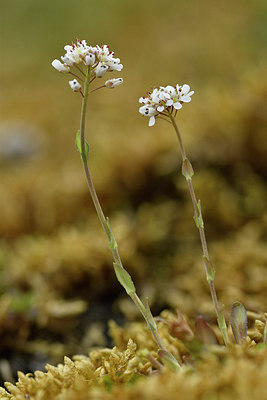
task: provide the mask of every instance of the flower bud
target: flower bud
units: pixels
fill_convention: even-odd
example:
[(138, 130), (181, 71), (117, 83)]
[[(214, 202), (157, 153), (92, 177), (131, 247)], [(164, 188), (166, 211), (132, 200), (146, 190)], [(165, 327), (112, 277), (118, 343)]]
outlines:
[(86, 65), (91, 66), (95, 63), (95, 55), (91, 53), (89, 53), (85, 58), (85, 63)]
[(65, 64), (69, 66), (70, 67), (72, 67), (74, 63), (74, 61), (70, 56), (69, 58), (66, 54), (65, 56), (62, 56), (61, 59), (64, 63)]
[(52, 66), (60, 72), (66, 73), (69, 72), (70, 67), (66, 65), (61, 63), (59, 60), (55, 59), (51, 64)]
[(95, 73), (96, 77), (103, 77), (104, 75), (107, 71), (109, 67), (107, 65), (100, 63), (96, 66), (95, 71)]
[(122, 84), (123, 82), (123, 78), (119, 78), (115, 79), (112, 79), (108, 80), (105, 82), (105, 86), (108, 88), (113, 88)]
[(81, 88), (81, 86), (79, 82), (75, 79), (71, 81), (69, 81), (69, 84), (71, 88), (74, 92), (78, 92)]

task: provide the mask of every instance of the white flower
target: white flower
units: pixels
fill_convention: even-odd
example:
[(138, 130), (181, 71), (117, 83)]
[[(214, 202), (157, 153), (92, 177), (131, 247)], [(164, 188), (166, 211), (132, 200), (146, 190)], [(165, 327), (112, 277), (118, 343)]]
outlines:
[(103, 77), (106, 72), (107, 72), (108, 68), (108, 66), (103, 63), (98, 63), (98, 64), (95, 69), (96, 70), (94, 70), (96, 77)]
[(66, 73), (69, 72), (70, 69), (68, 65), (62, 64), (59, 60), (55, 59), (51, 64), (52, 66), (60, 72)]
[(110, 71), (121, 71), (123, 67), (124, 66), (120, 63), (120, 59), (118, 58), (114, 58), (114, 52), (112, 52), (110, 51), (108, 46), (106, 45), (104, 45), (101, 47), (97, 45), (96, 48), (96, 53), (97, 57), (100, 62), (100, 63), (104, 64), (108, 66)]
[(149, 106), (145, 105), (141, 107), (140, 106), (139, 111), (140, 113), (146, 116), (148, 116), (150, 117), (149, 122), (149, 126), (153, 126), (155, 123), (155, 116), (157, 113), (157, 112), (154, 107)]
[(108, 88), (113, 88), (122, 84), (123, 82), (123, 78), (119, 78), (115, 79), (112, 79), (108, 80), (105, 82), (105, 86)]
[(76, 92), (80, 91), (81, 87), (80, 83), (75, 79), (71, 81), (69, 81), (69, 84), (71, 88), (74, 92)]
[(72, 41), (72, 45), (67, 45), (63, 48), (66, 50), (66, 54), (62, 58), (62, 60), (71, 66), (75, 64), (79, 64), (80, 62), (84, 60), (85, 56), (90, 53), (90, 48), (87, 44), (85, 40), (79, 41), (81, 40), (77, 40), (76, 43)]
[(149, 126), (153, 126), (155, 123), (155, 118), (160, 114), (164, 115), (165, 117), (169, 117), (169, 114), (172, 114), (174, 110), (178, 110), (182, 108), (182, 103), (187, 103), (191, 101), (191, 97), (194, 93), (194, 91), (190, 91), (190, 86), (186, 84), (181, 86), (177, 85), (174, 87), (169, 85), (165, 87), (161, 86), (153, 89), (153, 91), (148, 93), (147, 97), (143, 97), (139, 98), (139, 103), (144, 104), (139, 108), (139, 112), (143, 115), (150, 117), (149, 122)]
[(120, 61), (119, 57), (118, 59), (114, 59), (110, 61), (106, 62), (106, 66), (107, 65), (109, 66), (109, 70), (112, 71), (118, 71), (120, 72), (122, 70), (123, 66), (120, 62)]
[(191, 101), (191, 97), (194, 93), (194, 91), (190, 91), (190, 86), (186, 84), (185, 84), (182, 86), (177, 85), (177, 90), (180, 101), (185, 102), (189, 102)]

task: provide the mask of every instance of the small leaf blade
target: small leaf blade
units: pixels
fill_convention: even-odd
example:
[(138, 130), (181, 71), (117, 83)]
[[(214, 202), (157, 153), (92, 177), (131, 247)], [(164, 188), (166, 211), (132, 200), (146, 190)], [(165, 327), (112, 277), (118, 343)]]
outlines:
[(198, 340), (202, 343), (208, 345), (216, 345), (219, 343), (214, 331), (213, 330), (210, 326), (205, 320), (202, 316), (198, 316), (196, 320), (195, 332), (195, 336), (197, 340)]
[(121, 285), (123, 286), (127, 293), (130, 296), (136, 292), (135, 286), (133, 282), (129, 273), (121, 266), (118, 263), (114, 262), (113, 264), (116, 276)]
[(174, 356), (166, 350), (160, 349), (158, 352), (159, 357), (160, 359), (166, 367), (174, 372), (177, 372), (181, 368), (178, 362)]
[[(80, 130), (78, 130), (76, 136), (76, 142), (75, 140), (76, 147), (81, 157), (82, 158), (83, 158), (82, 153), (81, 136)], [(87, 142), (85, 140), (85, 153), (86, 159), (88, 162), (89, 154), (89, 146)]]
[(232, 306), (232, 307), (230, 315), (230, 323), (235, 340), (236, 344), (241, 344), (245, 339), (246, 341), (247, 333), (247, 314), (245, 309), (243, 305), (239, 302), (234, 302)]

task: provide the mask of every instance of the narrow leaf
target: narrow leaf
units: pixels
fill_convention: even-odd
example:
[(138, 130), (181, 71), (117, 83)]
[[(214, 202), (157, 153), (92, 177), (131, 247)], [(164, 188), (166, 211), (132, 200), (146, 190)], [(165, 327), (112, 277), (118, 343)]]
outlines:
[(187, 180), (191, 180), (192, 176), (194, 175), (194, 171), (192, 166), (188, 158), (185, 158), (182, 165), (182, 174), (186, 179)]
[(228, 331), (224, 314), (223, 309), (224, 311), (224, 303), (221, 307), (217, 320), (218, 321), (218, 325), (222, 333), (225, 344), (228, 344), (229, 342)]
[(198, 316), (196, 320), (195, 333), (196, 339), (205, 344), (214, 345), (218, 344), (218, 340), (213, 330), (210, 326), (205, 320), (202, 316)]
[(175, 372), (179, 370), (180, 368), (180, 366), (178, 362), (174, 356), (166, 350), (162, 350), (162, 349), (158, 351), (158, 354), (160, 359), (166, 367)]
[(235, 340), (237, 344), (241, 344), (243, 340), (246, 340), (247, 334), (247, 314), (245, 309), (243, 305), (239, 302), (235, 302), (232, 307), (230, 315), (230, 322), (232, 330)]
[(114, 262), (113, 264), (116, 276), (121, 285), (123, 286), (126, 291), (128, 295), (132, 295), (136, 291), (135, 286), (128, 272), (121, 266), (118, 263)]
[(111, 228), (109, 221), (109, 220), (110, 219), (106, 218), (107, 229), (108, 233), (109, 243), (110, 248), (112, 251), (113, 253), (118, 247), (118, 246), (113, 234)]
[(203, 260), (205, 268), (207, 279), (208, 282), (213, 282), (215, 278), (215, 270), (210, 260), (205, 256), (203, 256)]
[[(81, 157), (82, 157), (82, 152), (81, 139), (81, 135), (80, 130), (77, 131), (76, 140), (76, 147)], [(88, 162), (89, 154), (89, 146), (87, 142), (85, 140), (85, 151), (86, 159)]]
[(201, 203), (199, 199), (197, 204), (198, 212), (198, 218), (199, 226), (202, 228), (204, 228), (204, 222), (202, 216)]

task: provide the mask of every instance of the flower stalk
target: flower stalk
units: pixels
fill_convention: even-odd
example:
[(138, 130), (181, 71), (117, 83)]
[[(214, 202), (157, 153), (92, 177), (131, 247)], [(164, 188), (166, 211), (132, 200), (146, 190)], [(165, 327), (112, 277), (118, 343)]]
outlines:
[(154, 126), (157, 117), (169, 121), (173, 126), (177, 136), (182, 156), (182, 174), (186, 179), (193, 206), (195, 223), (199, 231), (203, 254), (202, 256), (207, 280), (209, 285), (210, 291), (216, 314), (219, 328), (220, 328), (225, 345), (229, 343), (227, 327), (223, 311), (223, 307), (220, 306), (218, 301), (214, 283), (215, 274), (215, 270), (210, 260), (205, 234), (200, 200), (197, 200), (193, 186), (192, 179), (194, 172), (192, 165), (187, 157), (182, 138), (175, 120), (177, 111), (181, 109), (184, 103), (189, 103), (194, 92), (190, 90), (190, 86), (187, 84), (181, 85), (177, 84), (176, 86), (160, 86), (147, 93), (147, 97), (143, 96), (138, 101), (143, 105), (139, 108), (139, 112), (143, 115), (149, 118), (149, 126)]
[(200, 200), (197, 201), (192, 181), (192, 177), (194, 173), (192, 166), (186, 154), (181, 135), (179, 130), (175, 119), (170, 110), (168, 110), (168, 114), (177, 136), (182, 156), (182, 173), (186, 180), (188, 187), (193, 206), (194, 212), (194, 219), (199, 232), (202, 247), (203, 255), (203, 262), (207, 280), (209, 285), (211, 295), (217, 318), (218, 324), (222, 334), (224, 342), (227, 345), (229, 342), (227, 327), (223, 311), (223, 307), (220, 306), (218, 301), (214, 282), (215, 276), (215, 270), (210, 260), (207, 244), (204, 227), (204, 223), (201, 209)]

